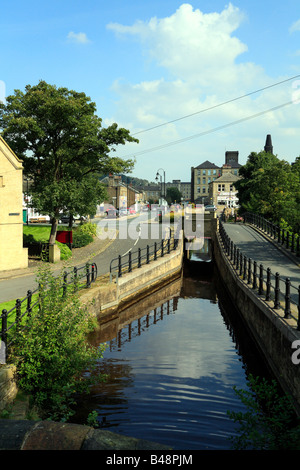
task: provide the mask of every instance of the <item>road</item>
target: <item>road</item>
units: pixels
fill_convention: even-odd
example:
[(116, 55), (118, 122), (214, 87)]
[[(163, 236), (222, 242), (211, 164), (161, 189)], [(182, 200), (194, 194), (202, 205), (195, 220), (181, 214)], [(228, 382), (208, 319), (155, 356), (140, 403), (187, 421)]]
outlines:
[[(162, 239), (165, 226), (155, 223), (148, 223), (150, 217), (154, 217), (154, 213), (142, 213), (135, 216), (130, 216), (117, 219), (109, 219), (107, 218), (99, 220), (95, 218), (92, 222), (97, 224), (97, 230), (98, 236), (106, 238), (108, 232), (112, 238), (116, 231), (117, 236), (105, 251), (93, 257), (91, 261), (96, 262), (99, 275), (105, 274), (109, 272), (110, 264), (111, 260), (119, 255), (123, 255), (131, 249), (145, 248), (147, 244), (151, 244)], [(8, 279), (4, 279), (0, 280), (0, 303), (10, 300), (25, 297), (29, 289), (34, 290), (37, 286), (35, 273), (31, 273)], [(57, 269), (57, 273), (60, 273), (61, 269)], [(80, 264), (74, 263), (79, 268)], [(104, 233), (104, 229), (109, 231)], [(81, 265), (85, 264), (82, 261)]]

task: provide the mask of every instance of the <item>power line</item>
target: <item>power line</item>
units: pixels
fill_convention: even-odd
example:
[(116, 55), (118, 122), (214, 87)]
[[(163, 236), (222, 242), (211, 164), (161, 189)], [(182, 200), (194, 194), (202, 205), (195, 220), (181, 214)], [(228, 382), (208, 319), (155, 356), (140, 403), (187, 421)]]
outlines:
[(185, 119), (193, 116), (222, 106), (236, 101), (260, 92), (273, 87), (277, 86), (281, 84), (295, 79), (300, 77), (300, 75), (297, 75), (284, 80), (283, 80), (267, 86), (248, 93), (235, 98), (231, 99), (210, 107), (204, 109), (184, 116), (162, 123), (152, 127), (139, 131), (131, 135), (135, 136), (144, 132), (147, 132), (166, 125)]
[(283, 104), (274, 107), (269, 109), (240, 119), (209, 130), (201, 132), (185, 138), (175, 141), (170, 142), (165, 144), (138, 152), (125, 156), (120, 158), (127, 158), (134, 157), (157, 150), (160, 150), (170, 146), (185, 142), (214, 132), (221, 130), (234, 125), (239, 124), (248, 120), (256, 118), (260, 116), (279, 109), (294, 103), (294, 101), (290, 101)]

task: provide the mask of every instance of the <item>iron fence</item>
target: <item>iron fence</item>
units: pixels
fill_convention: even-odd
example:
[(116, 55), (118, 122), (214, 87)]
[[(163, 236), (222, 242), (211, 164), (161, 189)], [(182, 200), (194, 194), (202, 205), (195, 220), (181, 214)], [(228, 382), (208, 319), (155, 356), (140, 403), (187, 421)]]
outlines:
[(288, 230), (284, 229), (270, 221), (258, 214), (246, 212), (243, 217), (245, 222), (253, 225), (260, 229), (268, 235), (274, 240), (289, 250), (297, 256), (300, 257), (300, 236), (296, 233), (292, 233)]
[(219, 232), (225, 253), (230, 261), (233, 268), (242, 280), (267, 302), (273, 302), (272, 308), (276, 310), (283, 308), (285, 319), (293, 318), (297, 323), (297, 330), (300, 330), (300, 285), (297, 286), (291, 283), (290, 278), (281, 276), (279, 272), (272, 273), (271, 269), (260, 264), (245, 255), (229, 237), (223, 225), (222, 221), (219, 222)]
[[(24, 320), (31, 318), (32, 314), (38, 314), (41, 309), (41, 301), (40, 294), (41, 288), (40, 285), (34, 290), (28, 290), (26, 296), (21, 299), (16, 299), (15, 305), (10, 310), (2, 309), (0, 334), (2, 357), (0, 358), (6, 362), (9, 348), (13, 342), (13, 334), (10, 334), (17, 328), (19, 328)], [(63, 272), (61, 285), (62, 297), (66, 296), (68, 286), (73, 286), (73, 290), (74, 292), (80, 289), (91, 287), (91, 283), (97, 279), (97, 267), (96, 263), (87, 263), (80, 267), (73, 267), (73, 270)], [(15, 318), (8, 326), (9, 318), (13, 317)]]
[(177, 229), (176, 233), (172, 232), (169, 237), (162, 240), (154, 243), (143, 248), (139, 248), (135, 251), (129, 250), (129, 252), (124, 255), (120, 255), (117, 257), (111, 260), (110, 267), (110, 280), (112, 280), (113, 275), (120, 277), (124, 274), (132, 272), (132, 270), (136, 268), (140, 268), (144, 265), (148, 264), (152, 261), (154, 261), (176, 249), (178, 245), (178, 235), (179, 231)]

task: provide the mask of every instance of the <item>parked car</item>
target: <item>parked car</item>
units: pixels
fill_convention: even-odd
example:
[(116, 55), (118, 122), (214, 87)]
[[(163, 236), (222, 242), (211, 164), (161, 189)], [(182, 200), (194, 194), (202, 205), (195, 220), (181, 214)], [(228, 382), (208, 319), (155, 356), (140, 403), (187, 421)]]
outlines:
[(205, 211), (216, 211), (217, 209), (217, 207), (213, 205), (208, 205), (206, 206), (205, 207)]
[(113, 208), (109, 209), (106, 212), (108, 218), (115, 218), (119, 216), (119, 211), (116, 209), (111, 209)]
[(119, 210), (119, 216), (123, 216), (128, 215), (128, 210), (126, 208), (122, 208), (120, 209)]
[(131, 214), (136, 214), (136, 212), (134, 208), (130, 207), (128, 209), (128, 213)]
[[(70, 215), (68, 214), (63, 213), (59, 215), (59, 222), (63, 224), (67, 224), (69, 223)], [(73, 222), (76, 221), (80, 221), (82, 222), (87, 221), (87, 217), (83, 216), (75, 215), (73, 217)]]

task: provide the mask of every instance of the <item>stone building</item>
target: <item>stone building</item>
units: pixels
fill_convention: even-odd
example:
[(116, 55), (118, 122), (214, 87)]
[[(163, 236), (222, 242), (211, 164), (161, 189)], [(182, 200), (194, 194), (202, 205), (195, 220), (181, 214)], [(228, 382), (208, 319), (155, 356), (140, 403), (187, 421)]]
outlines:
[(209, 204), (212, 204), (216, 206), (222, 206), (232, 208), (238, 207), (238, 199), (235, 184), (241, 177), (234, 174), (230, 171), (225, 171), (222, 175), (210, 183), (209, 192)]
[(23, 207), (22, 203), (23, 191), (23, 169), (22, 162), (7, 144), (0, 135), (0, 271), (12, 270), (28, 267), (28, 252), (27, 248), (23, 248)]
[(214, 164), (209, 161), (206, 161), (196, 167), (191, 167), (191, 201), (196, 203), (203, 204), (207, 204), (209, 199), (209, 184), (221, 175), (221, 168)]

